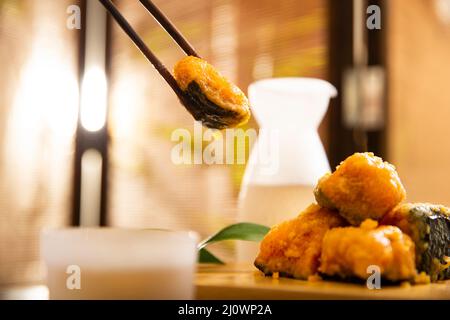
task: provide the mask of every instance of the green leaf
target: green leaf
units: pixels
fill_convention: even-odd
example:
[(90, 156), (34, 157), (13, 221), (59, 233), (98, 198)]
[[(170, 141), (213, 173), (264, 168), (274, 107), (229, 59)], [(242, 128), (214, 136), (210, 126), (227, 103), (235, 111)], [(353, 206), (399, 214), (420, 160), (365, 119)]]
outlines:
[(262, 240), (265, 235), (269, 232), (270, 228), (266, 226), (261, 225), (252, 223), (237, 223), (229, 226), (219, 231), (219, 232), (203, 241), (198, 246), (198, 250), (202, 249), (209, 244), (221, 241), (228, 240), (238, 240), (251, 241), (258, 242)]
[(265, 235), (269, 232), (270, 228), (262, 225), (251, 223), (237, 223), (229, 226), (221, 230), (217, 233), (203, 241), (198, 245), (199, 255), (199, 263), (205, 263), (226, 264), (218, 258), (205, 248), (207, 245), (221, 241), (228, 240), (239, 240), (259, 242), (263, 239)]
[(221, 264), (225, 264), (224, 262), (211, 253), (211, 252), (204, 248), (201, 248), (199, 252), (199, 263), (204, 263)]

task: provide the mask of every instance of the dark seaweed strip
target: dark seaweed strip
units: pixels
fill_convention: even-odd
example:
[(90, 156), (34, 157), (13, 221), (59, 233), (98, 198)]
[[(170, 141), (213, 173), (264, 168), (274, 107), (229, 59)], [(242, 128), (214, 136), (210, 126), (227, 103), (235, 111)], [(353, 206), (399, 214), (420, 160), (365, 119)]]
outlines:
[(433, 280), (444, 279), (450, 279), (450, 272), (449, 268), (440, 272), (438, 263), (445, 264), (444, 256), (448, 256), (449, 252), (450, 238), (450, 218), (442, 212), (440, 208), (426, 205), (417, 205), (410, 210), (410, 223), (420, 224), (417, 227), (419, 228), (421, 240), (427, 246), (425, 250), (421, 249), (421, 244), (417, 245), (416, 252), (420, 257), (419, 262), (417, 267), (419, 271), (424, 271), (428, 273)]
[(241, 116), (240, 114), (234, 111), (223, 108), (214, 103), (206, 97), (206, 96), (201, 90), (200, 86), (196, 82), (192, 81), (188, 86), (185, 92), (190, 103), (185, 103), (188, 110), (197, 121), (201, 121), (204, 125), (210, 128), (223, 129), (239, 123)]
[(314, 191), (314, 195), (317, 202), (320, 206), (333, 210), (337, 210), (336, 206), (334, 204), (323, 192), (319, 187), (317, 185)]

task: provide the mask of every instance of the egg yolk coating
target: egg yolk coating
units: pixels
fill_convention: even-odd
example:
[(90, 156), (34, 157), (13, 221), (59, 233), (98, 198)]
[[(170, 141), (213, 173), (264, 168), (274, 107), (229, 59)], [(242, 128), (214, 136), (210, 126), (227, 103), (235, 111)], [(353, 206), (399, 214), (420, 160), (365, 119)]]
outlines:
[(333, 209), (337, 209), (341, 215), (345, 218), (353, 225), (357, 226), (366, 219), (371, 219), (378, 220), (385, 214), (399, 203), (405, 198), (406, 193), (394, 166), (371, 153), (356, 153), (342, 162), (333, 173), (328, 173), (320, 179), (314, 191), (316, 200), (321, 206)]
[(398, 228), (393, 226), (385, 226), (377, 227), (377, 222), (369, 219), (364, 222), (360, 227), (350, 227), (336, 228), (329, 231), (325, 234), (322, 247), (320, 272), (330, 276), (336, 276), (342, 278), (352, 278), (354, 277), (366, 280), (374, 272), (376, 267), (381, 272), (380, 276), (391, 281), (413, 280), (417, 273), (415, 265), (415, 246), (412, 240)]
[(317, 273), (321, 251), (323, 237), (328, 230), (335, 227), (346, 225), (346, 221), (335, 212), (313, 204), (300, 214), (294, 219), (282, 223), (272, 228), (260, 244), (260, 251), (255, 261), (255, 266), (267, 275), (278, 273), (282, 276), (293, 277), (299, 279), (305, 279)]

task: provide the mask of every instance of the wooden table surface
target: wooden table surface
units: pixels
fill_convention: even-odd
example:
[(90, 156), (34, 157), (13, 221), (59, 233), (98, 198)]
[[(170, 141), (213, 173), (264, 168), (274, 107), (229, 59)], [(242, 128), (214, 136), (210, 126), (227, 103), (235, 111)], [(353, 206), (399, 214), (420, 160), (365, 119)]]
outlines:
[[(225, 266), (209, 265), (200, 265), (195, 280), (197, 294), (196, 299), (308, 299), (445, 299), (450, 300), (450, 280), (443, 282), (426, 285), (413, 285), (409, 287), (393, 286), (385, 286), (378, 290), (370, 290), (362, 284), (352, 284), (327, 281), (311, 282), (284, 278), (274, 279), (270, 277), (265, 277), (258, 271), (250, 265), (236, 265), (230, 264)], [(5, 299), (48, 299), (48, 291), (44, 285), (8, 288), (0, 288), (0, 300)]]
[(250, 265), (230, 265), (221, 266), (213, 265), (201, 265), (198, 270), (196, 279), (197, 299), (443, 299), (450, 300), (450, 280), (442, 282), (422, 285), (400, 286), (383, 286), (378, 290), (370, 290), (363, 284), (356, 284), (326, 281), (311, 282), (284, 278), (275, 279), (271, 277), (266, 277)]

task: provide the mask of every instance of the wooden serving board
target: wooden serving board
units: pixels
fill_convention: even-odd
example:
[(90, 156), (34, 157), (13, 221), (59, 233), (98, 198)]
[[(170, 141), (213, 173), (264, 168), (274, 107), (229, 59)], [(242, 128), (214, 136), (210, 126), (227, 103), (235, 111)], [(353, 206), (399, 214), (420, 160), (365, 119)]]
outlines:
[(327, 281), (310, 282), (292, 279), (266, 277), (251, 265), (241, 265), (232, 264), (224, 266), (208, 265), (200, 265), (196, 277), (197, 299), (443, 299), (450, 300), (450, 280), (429, 284), (405, 286), (401, 285), (387, 285), (378, 290), (370, 290), (363, 284), (358, 284)]

